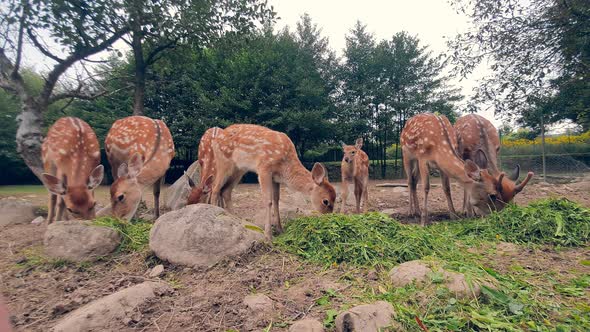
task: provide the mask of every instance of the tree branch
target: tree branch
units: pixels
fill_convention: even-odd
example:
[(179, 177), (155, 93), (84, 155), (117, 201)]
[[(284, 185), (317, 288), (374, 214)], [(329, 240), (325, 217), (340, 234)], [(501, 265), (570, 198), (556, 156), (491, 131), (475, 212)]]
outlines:
[(15, 73), (14, 66), (10, 60), (6, 55), (4, 49), (0, 48), (0, 86), (4, 89), (9, 91), (18, 96), (23, 100), (29, 97), (28, 96), (24, 88), (24, 82), (17, 70)]
[(32, 30), (28, 29), (27, 30), (27, 34), (29, 38), (32, 42), (35, 47), (44, 55), (59, 63), (61, 63), (65, 61), (50, 52), (42, 45), (34, 34)]
[(17, 42), (16, 53), (16, 58), (13, 70), (11, 74), (11, 77), (18, 75), (18, 71), (19, 71), (22, 58), (23, 38), (25, 21), (26, 17), (26, 6), (23, 0), (23, 6), (21, 16), (19, 20), (19, 29)]
[(174, 40), (170, 40), (168, 43), (162, 44), (152, 50), (149, 54), (144, 63), (146, 67), (151, 65), (152, 64), (157, 61), (156, 55), (157, 55), (167, 49), (175, 47), (179, 39), (180, 38), (175, 38)]

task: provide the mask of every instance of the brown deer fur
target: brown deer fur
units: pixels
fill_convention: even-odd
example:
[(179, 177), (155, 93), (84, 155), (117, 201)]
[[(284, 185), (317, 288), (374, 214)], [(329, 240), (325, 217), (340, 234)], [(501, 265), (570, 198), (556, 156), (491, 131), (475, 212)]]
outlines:
[(51, 224), (55, 219), (62, 220), (64, 209), (68, 210), (66, 217), (80, 219), (91, 219), (95, 217), (95, 207), (94, 190), (102, 181), (104, 174), (104, 168), (100, 163), (100, 152), (97, 138), (93, 130), (87, 123), (80, 119), (72, 117), (65, 117), (56, 121), (50, 128), (42, 145), (42, 158), (45, 172), (42, 176), (45, 185), (49, 191), (48, 215), (47, 220)]
[[(499, 136), (497, 130), (491, 122), (479, 115), (474, 114), (470, 114), (459, 118), (455, 124), (454, 127), (457, 138), (459, 155), (465, 160), (470, 159), (474, 161), (479, 167), (488, 169), (489, 173), (498, 180), (501, 173), (497, 164), (498, 156), (501, 146)], [(517, 165), (511, 175), (503, 178), (499, 187), (500, 199), (496, 200), (494, 205), (496, 210), (500, 210), (516, 196), (526, 185), (533, 176), (534, 172), (528, 172), (527, 177), (519, 184), (514, 183), (519, 179), (520, 167), (521, 166)], [(465, 190), (463, 210), (468, 211), (474, 209), (470, 204)]]
[(333, 186), (329, 183), (326, 170), (321, 164), (316, 163), (311, 172), (306, 169), (298, 159), (295, 147), (287, 135), (261, 126), (245, 124), (237, 124), (228, 127), (213, 140), (213, 144), (217, 173), (215, 177), (212, 192), (212, 205), (218, 205), (221, 191), (228, 182), (238, 182), (242, 175), (249, 171), (256, 172), (258, 176), (264, 204), (267, 210), (267, 218), (265, 224), (265, 237), (270, 240), (272, 236), (271, 229), (272, 217), (274, 213), (278, 232), (282, 231), (279, 212), (280, 184), (285, 184), (294, 190), (310, 195), (313, 208), (322, 213), (329, 213), (333, 211), (336, 195)]
[[(406, 122), (401, 134), (401, 143), (403, 154), (403, 162), (408, 178), (408, 184), (410, 192), (410, 215), (421, 215), (421, 224), (424, 225), (428, 219), (428, 211), (427, 204), (430, 185), (429, 180), (429, 167), (437, 167), (441, 173), (442, 183), (450, 212), (452, 217), (456, 216), (452, 201), (449, 178), (455, 178), (467, 190), (471, 204), (482, 213), (487, 213), (499, 195), (498, 188), (499, 181), (485, 169), (481, 169), (472, 160), (463, 161), (456, 151), (457, 147), (457, 139), (452, 126), (445, 116), (427, 113), (414, 116)], [(422, 211), (418, 204), (417, 189), (418, 175), (424, 187), (424, 201)]]
[(345, 145), (343, 142), (342, 146), (344, 153), (343, 159), (341, 163), (341, 170), (342, 182), (341, 186), (342, 202), (340, 213), (344, 213), (350, 185), (354, 185), (354, 191), (356, 203), (356, 213), (360, 213), (361, 198), (363, 202), (363, 212), (367, 212), (368, 198), (368, 182), (369, 176), (368, 171), (369, 163), (369, 159), (366, 153), (361, 150), (363, 143), (362, 137), (356, 140), (355, 145)]
[(115, 182), (110, 186), (112, 214), (121, 218), (131, 219), (135, 213), (141, 200), (143, 187), (153, 185), (155, 207), (154, 211), (156, 218), (159, 217), (159, 201), (160, 185), (174, 155), (174, 144), (168, 127), (161, 121), (142, 116), (130, 116), (116, 121), (108, 132), (105, 142), (105, 148)]
[[(198, 149), (198, 161), (200, 169), (200, 179), (199, 184), (195, 184), (191, 179), (187, 177), (191, 188), (191, 193), (190, 193), (187, 201), (187, 205), (201, 203), (211, 203), (211, 198), (210, 194), (213, 182), (216, 172), (214, 154), (212, 145), (212, 141), (223, 129), (217, 127), (213, 127), (206, 130), (201, 138)], [(219, 204), (222, 206), (225, 204)]]

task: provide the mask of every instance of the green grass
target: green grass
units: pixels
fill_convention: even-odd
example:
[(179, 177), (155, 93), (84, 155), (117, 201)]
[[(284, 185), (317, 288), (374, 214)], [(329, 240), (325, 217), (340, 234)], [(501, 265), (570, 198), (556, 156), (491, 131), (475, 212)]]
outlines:
[(0, 186), (0, 195), (5, 195), (26, 194), (47, 194), (47, 190), (44, 186), (40, 185), (10, 185), (8, 186)]
[[(497, 258), (494, 250), (468, 250), (472, 248), (493, 248), (498, 240), (533, 246), (560, 247), (587, 246), (590, 239), (590, 210), (565, 199), (550, 199), (536, 202), (524, 207), (511, 206), (486, 218), (440, 223), (424, 228), (411, 225), (403, 225), (385, 215), (374, 213), (363, 215), (326, 215), (307, 217), (292, 221), (275, 241), (277, 246), (302, 258), (328, 267), (342, 264), (363, 268), (382, 266), (387, 270), (398, 263), (417, 259), (426, 260), (447, 270), (464, 273), (468, 280), (490, 281), (494, 288), (483, 287), (483, 295), (478, 299), (455, 299), (439, 281), (436, 275), (431, 276), (431, 283), (425, 288), (418, 288), (413, 285), (401, 288), (392, 287), (384, 274), (378, 287), (367, 286), (365, 280), (357, 280), (356, 285), (360, 290), (357, 302), (366, 303), (378, 300), (388, 300), (396, 310), (396, 320), (404, 330), (421, 331), (416, 321), (416, 316), (432, 331), (590, 331), (590, 305), (586, 302), (590, 284), (590, 276), (578, 275), (568, 281), (516, 265), (508, 274), (499, 273), (489, 264)], [(326, 324), (331, 325), (335, 307), (326, 307)]]
[(127, 221), (111, 217), (102, 217), (96, 219), (93, 223), (94, 225), (108, 227), (114, 229), (120, 233), (122, 237), (121, 245), (119, 245), (118, 252), (139, 252), (148, 250), (150, 232), (153, 225), (151, 222), (140, 219), (134, 219), (129, 222)]

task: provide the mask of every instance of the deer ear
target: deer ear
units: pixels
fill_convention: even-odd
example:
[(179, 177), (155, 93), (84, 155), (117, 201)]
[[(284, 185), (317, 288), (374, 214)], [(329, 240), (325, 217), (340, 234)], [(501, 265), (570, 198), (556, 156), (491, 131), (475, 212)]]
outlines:
[(42, 175), (43, 181), (46, 187), (52, 194), (59, 195), (63, 195), (67, 192), (66, 191), (65, 187), (62, 181), (61, 181), (56, 177), (47, 173), (43, 173)]
[(318, 185), (322, 184), (326, 178), (327, 181), (327, 172), (325, 168), (322, 164), (318, 163), (315, 163), (312, 170), (312, 178), (314, 182)]
[(120, 178), (127, 177), (128, 173), (128, 167), (127, 163), (123, 163), (121, 164), (120, 164), (117, 170), (117, 177)]
[(88, 189), (93, 190), (97, 187), (99, 186), (103, 179), (104, 175), (104, 166), (102, 165), (98, 165), (98, 166), (94, 168), (94, 169), (89, 176), (87, 183), (87, 185)]
[(468, 159), (469, 160), (466, 160), (464, 168), (466, 175), (470, 178), (475, 181), (480, 181), (481, 177), (480, 175), (480, 171), (481, 171), (477, 164), (476, 164), (472, 161)]
[(339, 141), (340, 144), (343, 149), (346, 145), (343, 141)]
[(520, 167), (518, 163), (515, 168), (508, 178), (514, 182), (518, 180), (520, 172)]
[(128, 165), (128, 176), (129, 178), (133, 178), (137, 177), (140, 172), (143, 165), (142, 156), (137, 153), (135, 153), (131, 158)]
[(474, 161), (476, 165), (483, 169), (487, 168), (488, 163), (488, 159), (486, 154), (485, 153), (482, 149), (478, 149), (475, 154), (473, 162)]
[(185, 170), (184, 175), (184, 177), (185, 175), (188, 181), (189, 186), (192, 188), (196, 187), (195, 186), (195, 184), (193, 180), (186, 172)]
[(504, 177), (505, 177), (505, 173), (503, 172), (501, 172), (498, 179), (497, 186), (497, 190), (501, 193), (503, 190), (502, 182)]
[(355, 147), (358, 149), (361, 149), (363, 145), (363, 140), (362, 138), (358, 138), (355, 143)]
[(207, 193), (211, 191), (214, 178), (214, 177), (215, 176), (211, 175), (204, 181), (203, 186), (203, 190), (206, 194)]

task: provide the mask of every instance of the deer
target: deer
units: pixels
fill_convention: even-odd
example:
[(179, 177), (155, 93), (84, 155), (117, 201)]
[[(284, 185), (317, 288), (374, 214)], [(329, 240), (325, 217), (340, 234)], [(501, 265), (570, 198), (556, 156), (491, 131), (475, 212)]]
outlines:
[(293, 143), (286, 134), (272, 130), (262, 126), (247, 124), (234, 124), (224, 129), (212, 142), (214, 152), (216, 172), (211, 195), (213, 205), (219, 205), (222, 189), (231, 190), (244, 174), (249, 171), (257, 173), (267, 217), (265, 221), (264, 235), (269, 242), (272, 238), (271, 224), (274, 214), (278, 233), (282, 232), (279, 211), (280, 185), (284, 184), (296, 191), (309, 195), (313, 208), (321, 213), (329, 213), (333, 212), (336, 193), (329, 181), (327, 171), (321, 163), (315, 163), (311, 172), (304, 167), (300, 161)]
[[(535, 174), (529, 171), (525, 179), (517, 185), (516, 182), (519, 178), (520, 174), (520, 165), (516, 165), (513, 172), (500, 181), (500, 172), (497, 162), (501, 145), (497, 130), (491, 122), (480, 115), (474, 114), (470, 114), (460, 117), (457, 121), (454, 126), (458, 144), (458, 154), (465, 160), (470, 159), (474, 161), (479, 167), (488, 169), (489, 173), (497, 179), (500, 183), (499, 188), (500, 197), (495, 202), (495, 210), (501, 210), (507, 204), (513, 200), (516, 194), (520, 193), (532, 178)], [(463, 210), (472, 214), (474, 209), (469, 203), (468, 193), (465, 189), (464, 194), (464, 199)]]
[(154, 204), (154, 215), (156, 219), (160, 216), (159, 200), (161, 184), (175, 152), (172, 136), (167, 126), (163, 121), (149, 118), (144, 116), (130, 116), (114, 122), (105, 139), (105, 148), (108, 160), (111, 166), (114, 180), (110, 190), (112, 214), (116, 217), (130, 220), (135, 214), (141, 200), (144, 187), (153, 186)]
[[(471, 205), (482, 214), (488, 214), (500, 196), (499, 188), (505, 173), (500, 173), (499, 177), (492, 176), (487, 169), (480, 168), (476, 163), (469, 159), (465, 161), (460, 157), (457, 151), (457, 137), (449, 120), (443, 115), (437, 115), (430, 113), (423, 113), (410, 118), (406, 123), (402, 131), (400, 139), (403, 155), (403, 163), (407, 176), (408, 185), (410, 193), (410, 215), (419, 216), (424, 227), (428, 219), (428, 195), (430, 187), (429, 176), (430, 167), (437, 167), (440, 171), (443, 189), (445, 194), (451, 218), (456, 218), (456, 213), (453, 205), (450, 188), (450, 177), (456, 180), (466, 189)], [(424, 193), (424, 199), (422, 209), (420, 209), (417, 193), (417, 186), (418, 180), (422, 182)]]
[[(198, 160), (200, 171), (200, 180), (198, 185), (189, 177), (187, 176), (189, 186), (191, 187), (191, 191), (188, 196), (187, 205), (202, 203), (211, 203), (211, 197), (210, 195), (214, 178), (216, 172), (212, 141), (223, 129), (216, 127), (208, 128), (201, 138), (198, 149)], [(224, 206), (223, 200), (220, 200), (220, 207)]]
[(345, 207), (349, 192), (349, 185), (354, 185), (354, 191), (356, 202), (356, 213), (360, 213), (361, 198), (363, 201), (363, 212), (367, 212), (368, 198), (368, 183), (369, 175), (368, 171), (369, 165), (369, 159), (367, 154), (361, 149), (363, 145), (363, 138), (358, 138), (355, 143), (355, 145), (347, 145), (343, 142), (341, 143), (344, 153), (344, 155), (341, 163), (342, 193), (342, 203), (340, 212), (344, 213)]
[(95, 132), (85, 121), (74, 117), (64, 117), (57, 120), (49, 129), (41, 150), (44, 172), (41, 177), (44, 184), (49, 192), (48, 212), (47, 223), (51, 224), (54, 220), (62, 220), (66, 211), (66, 219), (94, 219), (96, 202), (93, 191), (101, 184), (104, 174), (104, 167), (100, 163), (100, 153), (99, 144)]

